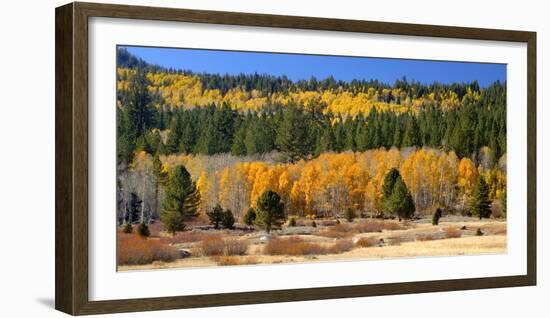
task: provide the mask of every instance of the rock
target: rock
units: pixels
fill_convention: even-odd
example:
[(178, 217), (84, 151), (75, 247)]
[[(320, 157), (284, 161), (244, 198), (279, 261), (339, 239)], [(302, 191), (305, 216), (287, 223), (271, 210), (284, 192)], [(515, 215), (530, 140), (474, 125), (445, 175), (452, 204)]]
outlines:
[(269, 241), (270, 237), (267, 235), (261, 235), (259, 239), (260, 243), (264, 243), (268, 241)]
[(192, 256), (191, 255), (191, 253), (187, 250), (181, 249), (179, 250), (180, 256), (180, 258), (184, 258)]

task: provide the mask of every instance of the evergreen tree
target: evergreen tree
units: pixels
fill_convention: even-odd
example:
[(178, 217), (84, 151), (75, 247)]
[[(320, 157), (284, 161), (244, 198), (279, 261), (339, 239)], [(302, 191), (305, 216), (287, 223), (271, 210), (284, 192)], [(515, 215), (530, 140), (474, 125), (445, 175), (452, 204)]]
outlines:
[(167, 180), (167, 173), (164, 169), (158, 153), (158, 152), (154, 154), (152, 166), (153, 165), (154, 190), (153, 207), (153, 213), (158, 214), (159, 212), (159, 196), (161, 189), (165, 184)]
[(409, 219), (413, 216), (415, 211), (415, 207), (412, 196), (409, 191), (405, 184), (400, 176), (399, 176), (396, 181), (393, 188), (391, 196), (385, 201), (386, 209), (392, 213), (397, 215), (400, 221), (403, 219)]
[(234, 137), (233, 139), (233, 143), (231, 147), (231, 153), (236, 156), (243, 156), (247, 154), (247, 149), (245, 144), (246, 132), (246, 127), (243, 123), (236, 132)]
[(253, 225), (254, 222), (256, 218), (256, 213), (254, 209), (253, 208), (249, 208), (245, 214), (243, 218), (243, 222), (247, 225), (249, 226)]
[(324, 152), (327, 152), (335, 149), (335, 139), (330, 126), (324, 128), (317, 144), (316, 153), (318, 155)]
[(151, 105), (151, 97), (148, 90), (149, 82), (146, 75), (146, 71), (139, 67), (132, 79), (129, 89), (122, 101), (123, 103), (124, 129), (124, 135), (126, 135), (126, 147), (135, 148), (137, 140), (140, 137), (152, 126), (154, 113), (153, 107)]
[(432, 225), (438, 225), (439, 223), (439, 221), (442, 216), (442, 212), (441, 208), (438, 207), (434, 213), (432, 219)]
[(220, 136), (218, 134), (212, 118), (209, 117), (206, 121), (201, 127), (201, 133), (197, 141), (195, 148), (195, 153), (198, 153), (207, 155), (211, 155), (217, 153)]
[(394, 132), (392, 138), (392, 144), (399, 149), (401, 148), (402, 140), (403, 138), (402, 133), (403, 135), (401, 128), (399, 124), (398, 123), (395, 127)]
[(137, 230), (138, 235), (142, 236), (143, 237), (149, 237), (150, 235), (150, 231), (147, 224), (144, 222), (142, 222), (138, 225)]
[(227, 229), (233, 229), (234, 227), (235, 219), (231, 210), (228, 209), (223, 212), (221, 222), (224, 228), (225, 227)]
[(177, 165), (170, 171), (164, 199), (162, 204), (161, 219), (163, 222), (166, 230), (171, 233), (185, 229), (185, 220), (193, 216), (197, 216), (200, 199), (200, 195), (196, 187), (195, 182), (192, 181), (189, 173), (183, 165)]
[(421, 147), (422, 145), (421, 143), (420, 130), (415, 117), (414, 115), (411, 115), (409, 120), (407, 126), (403, 139), (402, 143), (402, 147)]
[(172, 119), (170, 123), (169, 131), (166, 143), (165, 148), (168, 154), (172, 153), (176, 153), (179, 149), (180, 142), (183, 131), (182, 122), (179, 115), (175, 115)]
[(260, 148), (258, 138), (257, 125), (255, 122), (251, 122), (248, 126), (244, 140), (244, 144), (246, 149), (246, 154), (250, 156), (255, 154), (260, 153)]
[(355, 212), (352, 208), (347, 208), (344, 215), (346, 220), (351, 223), (355, 218), (356, 217)]
[(193, 151), (196, 145), (196, 134), (192, 122), (186, 122), (181, 132), (178, 145), (178, 152), (188, 154), (193, 153)]
[(129, 201), (128, 201), (126, 209), (126, 222), (131, 224), (139, 221), (142, 215), (141, 216), (142, 210), (142, 202), (143, 202), (135, 192), (131, 192)]
[(357, 151), (362, 152), (366, 151), (366, 150), (370, 149), (369, 139), (367, 126), (366, 126), (365, 122), (361, 119), (359, 119), (357, 125), (355, 133), (355, 142)]
[(313, 152), (311, 145), (311, 139), (308, 133), (308, 125), (312, 124), (309, 119), (300, 109), (293, 105), (290, 105), (284, 108), (282, 121), (277, 132), (276, 143), (277, 147), (283, 154), (289, 162), (294, 163), (301, 159), (308, 159)]
[(224, 211), (220, 204), (217, 204), (214, 208), (206, 213), (209, 219), (211, 225), (212, 224), (216, 230), (217, 229), (218, 229), (220, 224), (223, 220), (224, 216)]
[(395, 183), (400, 176), (399, 170), (395, 168), (392, 168), (386, 175), (384, 179), (384, 181), (382, 189), (383, 199), (386, 200), (391, 196)]
[(280, 227), (284, 222), (285, 218), (284, 209), (284, 205), (279, 195), (275, 191), (268, 190), (263, 193), (257, 200), (257, 210), (255, 224), (264, 229), (269, 233), (273, 229), (281, 228)]
[(489, 199), (489, 191), (488, 186), (483, 177), (479, 177), (473, 192), (470, 207), (471, 214), (479, 217), (479, 219), (486, 218), (490, 217), (491, 213), (491, 202)]

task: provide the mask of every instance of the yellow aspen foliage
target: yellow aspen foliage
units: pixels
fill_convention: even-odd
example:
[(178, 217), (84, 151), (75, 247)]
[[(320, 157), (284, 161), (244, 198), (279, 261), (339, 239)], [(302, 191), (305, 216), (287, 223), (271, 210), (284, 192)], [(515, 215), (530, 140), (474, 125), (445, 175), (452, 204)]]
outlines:
[[(444, 110), (448, 110), (458, 107), (462, 104), (475, 102), (480, 99), (480, 93), (469, 88), (461, 101), (455, 92), (450, 90), (427, 94), (421, 96), (411, 95), (399, 88), (390, 89), (384, 88), (378, 90), (372, 87), (352, 91), (342, 88), (314, 91), (295, 89), (285, 93), (276, 92), (264, 96), (261, 91), (253, 89), (249, 92), (241, 88), (231, 88), (224, 94), (218, 89), (205, 89), (199, 76), (180, 73), (156, 72), (146, 74), (150, 84), (148, 91), (163, 98), (164, 104), (174, 107), (184, 109), (214, 105), (221, 106), (225, 101), (234, 109), (242, 112), (251, 111), (258, 111), (272, 105), (279, 105), (286, 106), (292, 103), (300, 106), (309, 111), (319, 111), (325, 114), (338, 115), (345, 119), (354, 118), (359, 115), (365, 116), (374, 108), (380, 111), (389, 111), (400, 113), (412, 111), (416, 114), (423, 106), (438, 105)], [(135, 70), (126, 68), (117, 68), (117, 87), (119, 91), (129, 90)], [(157, 102), (156, 107), (160, 106)]]

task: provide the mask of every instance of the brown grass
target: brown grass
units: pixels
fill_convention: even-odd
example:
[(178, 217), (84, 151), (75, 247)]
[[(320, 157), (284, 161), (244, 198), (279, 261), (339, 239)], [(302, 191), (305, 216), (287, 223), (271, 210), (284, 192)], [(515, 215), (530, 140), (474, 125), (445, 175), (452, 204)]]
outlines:
[(398, 246), (402, 244), (400, 243), (404, 243), (408, 241), (405, 237), (396, 235), (394, 235), (384, 239), (384, 244), (390, 246)]
[(337, 254), (347, 252), (353, 249), (354, 245), (352, 241), (348, 239), (340, 239), (342, 240), (337, 240), (334, 244), (326, 248), (325, 253), (326, 254)]
[(259, 260), (255, 257), (250, 257), (228, 256), (215, 256), (217, 257), (213, 257), (213, 259), (216, 263), (217, 265), (224, 266), (245, 265), (259, 264)]
[(249, 242), (232, 238), (224, 238), (220, 235), (209, 235), (199, 242), (196, 248), (199, 255), (206, 256), (224, 256), (241, 255), (245, 255), (249, 245)]
[(377, 245), (379, 241), (377, 238), (369, 237), (362, 237), (356, 241), (355, 246), (358, 247), (362, 248), (371, 247), (377, 246)]
[(288, 255), (295, 256), (314, 255), (337, 254), (350, 251), (354, 246), (351, 240), (346, 239), (338, 240), (333, 244), (326, 246), (316, 243), (308, 242), (297, 236), (292, 236), (288, 238), (276, 238), (269, 240), (264, 249), (264, 254), (271, 255)]
[(143, 238), (134, 234), (127, 234), (119, 233), (117, 239), (117, 265), (134, 265), (149, 264), (157, 261), (168, 262), (172, 262), (180, 257), (179, 251), (175, 248), (162, 243), (160, 240)]
[(268, 241), (264, 249), (264, 253), (270, 255), (309, 255), (320, 254), (324, 251), (323, 247), (319, 244), (315, 243), (306, 242), (301, 238), (297, 236), (292, 236), (288, 238), (274, 238)]
[(232, 239), (226, 239), (225, 242), (225, 251), (224, 255), (228, 256), (239, 255), (245, 255), (247, 250), (249, 246), (249, 242), (244, 240)]
[(163, 226), (162, 222), (157, 221), (157, 222), (148, 225), (148, 226), (150, 233), (150, 237), (160, 237), (160, 234), (163, 230)]
[(321, 220), (317, 221), (317, 224), (323, 226), (334, 226), (338, 225), (338, 224), (337, 220), (333, 220), (329, 219), (330, 220)]
[(397, 230), (403, 230), (411, 226), (413, 223), (409, 221), (404, 221), (404, 223), (402, 224), (398, 222), (394, 221), (385, 221), (384, 223), (383, 221), (383, 226), (384, 230), (392, 231)]
[(167, 244), (177, 244), (186, 243), (199, 242), (204, 240), (211, 236), (216, 235), (214, 234), (201, 232), (199, 231), (186, 231), (182, 232), (178, 232), (172, 236), (165, 236), (161, 238), (161, 241)]
[(440, 239), (442, 238), (436, 233), (421, 233), (416, 235), (416, 241), (430, 241)]
[(355, 230), (359, 233), (366, 233), (381, 232), (384, 228), (384, 221), (372, 219), (368, 220), (365, 220), (360, 222), (359, 224), (355, 225)]
[(460, 229), (453, 227), (448, 227), (444, 229), (445, 234), (447, 238), (458, 238), (462, 236), (462, 232)]
[(318, 235), (320, 236), (332, 238), (346, 238), (351, 236), (355, 234), (355, 227), (349, 224), (337, 224), (337, 225), (329, 227), (319, 232)]

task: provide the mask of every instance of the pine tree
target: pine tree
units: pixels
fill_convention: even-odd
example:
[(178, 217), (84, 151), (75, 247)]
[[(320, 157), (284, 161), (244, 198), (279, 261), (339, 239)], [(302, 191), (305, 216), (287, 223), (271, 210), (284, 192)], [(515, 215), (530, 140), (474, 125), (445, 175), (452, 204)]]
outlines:
[(330, 126), (323, 128), (322, 130), (322, 134), (319, 139), (316, 149), (316, 154), (318, 155), (324, 152), (327, 152), (335, 149), (335, 139)]
[(245, 136), (244, 140), (244, 144), (246, 149), (246, 154), (250, 156), (256, 154), (260, 152), (260, 148), (258, 140), (258, 130), (257, 132), (258, 127), (257, 123), (254, 121), (255, 122), (250, 122), (250, 123), (247, 127)]
[(247, 149), (245, 143), (246, 131), (246, 127), (243, 123), (237, 130), (233, 139), (233, 143), (231, 147), (231, 153), (236, 156), (243, 156), (247, 154)]
[(168, 154), (172, 153), (176, 153), (179, 149), (180, 141), (183, 131), (182, 123), (181, 122), (180, 117), (181, 116), (177, 115), (172, 117), (170, 124), (169, 131), (165, 147), (166, 151)]
[(194, 128), (192, 123), (190, 122), (186, 122), (181, 133), (180, 139), (178, 145), (178, 152), (188, 154), (193, 153), (196, 143), (196, 136)]
[(224, 228), (225, 227), (227, 229), (233, 229), (234, 227), (235, 219), (231, 210), (228, 209), (223, 212), (221, 222)]
[(247, 225), (249, 226), (253, 225), (254, 222), (256, 218), (256, 213), (254, 209), (253, 208), (249, 208), (245, 214), (243, 218), (243, 222)]
[(415, 207), (412, 196), (406, 186), (401, 177), (398, 177), (394, 185), (391, 196), (385, 202), (386, 209), (392, 213), (398, 216), (399, 220), (404, 219), (409, 219), (413, 216), (415, 211)]
[(143, 202), (135, 192), (130, 193), (130, 198), (127, 204), (126, 211), (126, 221), (131, 224), (140, 220), (142, 211), (142, 202)]
[(165, 170), (164, 172), (162, 161), (160, 160), (158, 152), (153, 156), (153, 169), (154, 187), (153, 210), (154, 213), (159, 213), (159, 196), (161, 189), (166, 183), (167, 179), (167, 174)]
[(356, 217), (355, 212), (352, 208), (347, 208), (344, 216), (347, 221), (351, 223), (355, 218)]
[(136, 139), (145, 133), (146, 130), (152, 125), (154, 113), (151, 104), (151, 97), (148, 90), (149, 82), (147, 78), (146, 70), (142, 68), (138, 68), (131, 82), (130, 89), (124, 101), (123, 107), (127, 122), (127, 129), (126, 133), (132, 138)]
[(183, 165), (177, 165), (170, 173), (161, 212), (161, 219), (163, 222), (166, 230), (171, 233), (185, 229), (185, 220), (193, 216), (197, 216), (200, 199), (200, 195), (196, 187), (195, 182), (192, 181), (190, 175)]
[(268, 190), (263, 193), (257, 200), (257, 211), (255, 223), (260, 227), (264, 229), (269, 233), (273, 229), (281, 228), (280, 227), (284, 222), (285, 218), (284, 211), (284, 205), (281, 201), (280, 197), (275, 191)]
[(136, 232), (137, 230), (137, 234), (143, 237), (149, 237), (150, 235), (150, 231), (147, 224), (145, 222), (141, 222), (138, 226)]
[(432, 225), (438, 225), (439, 223), (439, 221), (442, 216), (442, 212), (441, 208), (437, 208), (433, 215), (432, 220)]
[(399, 124), (398, 123), (395, 127), (395, 129), (392, 138), (392, 144), (396, 147), (400, 149), (401, 147), (403, 135), (402, 137), (402, 131)]
[(294, 163), (301, 159), (308, 159), (312, 153), (311, 139), (308, 133), (308, 125), (312, 124), (307, 116), (303, 114), (302, 110), (292, 105), (285, 107), (283, 114), (283, 118), (278, 130), (276, 140), (276, 145), (289, 162)]
[(411, 115), (409, 120), (407, 126), (403, 139), (402, 143), (402, 147), (420, 147), (422, 146), (421, 142), (421, 138), (420, 131), (418, 124), (414, 115)]
[(397, 168), (392, 168), (386, 175), (384, 179), (383, 187), (382, 188), (383, 198), (384, 200), (388, 199), (391, 195), (392, 194), (395, 183), (400, 176), (399, 170), (395, 169)]
[(486, 218), (490, 217), (491, 213), (491, 202), (489, 199), (489, 191), (488, 186), (483, 177), (479, 177), (473, 192), (470, 207), (471, 214), (479, 217), (479, 219)]
[(355, 133), (355, 142), (357, 151), (362, 152), (367, 151), (370, 147), (369, 142), (368, 131), (367, 127), (362, 119), (358, 121), (357, 126)]
[(220, 224), (222, 221), (224, 217), (224, 211), (220, 204), (218, 204), (211, 210), (206, 212), (207, 215), (211, 224), (213, 225), (215, 229), (218, 229)]

